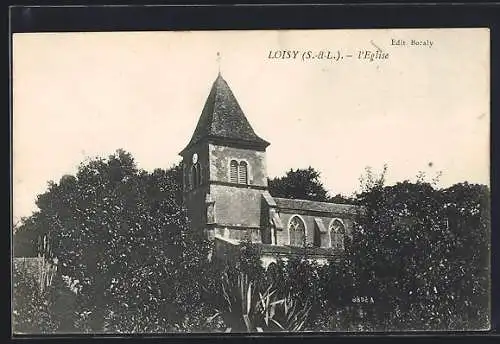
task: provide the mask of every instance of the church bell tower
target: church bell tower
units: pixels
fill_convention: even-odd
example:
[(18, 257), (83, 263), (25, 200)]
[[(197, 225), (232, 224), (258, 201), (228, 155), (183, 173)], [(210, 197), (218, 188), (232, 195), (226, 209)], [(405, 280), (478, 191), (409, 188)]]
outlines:
[(266, 149), (270, 144), (257, 135), (251, 126), (227, 83), (219, 73), (213, 84), (192, 137), (187, 146), (181, 151), (183, 171), (184, 197), (192, 230), (205, 230), (210, 237), (218, 236), (231, 240), (241, 241), (246, 238), (256, 241), (260, 241), (261, 211), (262, 194), (267, 191)]

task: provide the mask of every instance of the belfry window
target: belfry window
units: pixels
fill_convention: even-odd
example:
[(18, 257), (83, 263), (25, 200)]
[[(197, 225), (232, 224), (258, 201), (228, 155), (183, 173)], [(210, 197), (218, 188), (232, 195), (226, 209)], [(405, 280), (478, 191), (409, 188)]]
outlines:
[(299, 216), (295, 215), (290, 219), (288, 227), (289, 233), (289, 237), (290, 245), (293, 246), (304, 246), (305, 242), (305, 231), (306, 227), (304, 222)]
[(242, 184), (248, 184), (248, 173), (247, 164), (245, 161), (241, 161), (239, 165), (239, 183)]
[(233, 183), (237, 183), (238, 181), (238, 163), (236, 160), (232, 160), (230, 163), (230, 182)]
[(229, 180), (231, 183), (248, 184), (248, 163), (244, 161), (231, 160), (230, 163), (230, 167)]
[(343, 250), (344, 248), (345, 228), (343, 224), (340, 220), (335, 219), (331, 223), (329, 227), (331, 244), (331, 247), (337, 249)]

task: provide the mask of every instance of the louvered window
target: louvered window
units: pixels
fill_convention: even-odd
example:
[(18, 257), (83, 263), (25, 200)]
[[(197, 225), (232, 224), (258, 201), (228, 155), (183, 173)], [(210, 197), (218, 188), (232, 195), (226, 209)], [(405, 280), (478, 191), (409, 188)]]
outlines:
[(230, 182), (233, 183), (237, 183), (238, 181), (238, 163), (236, 160), (232, 160), (230, 163)]
[(304, 246), (305, 242), (305, 224), (301, 218), (297, 216), (293, 216), (291, 220), (290, 221), (289, 225), (290, 245), (293, 246)]
[(243, 161), (241, 161), (239, 165), (239, 183), (242, 184), (248, 184), (248, 174), (247, 163)]

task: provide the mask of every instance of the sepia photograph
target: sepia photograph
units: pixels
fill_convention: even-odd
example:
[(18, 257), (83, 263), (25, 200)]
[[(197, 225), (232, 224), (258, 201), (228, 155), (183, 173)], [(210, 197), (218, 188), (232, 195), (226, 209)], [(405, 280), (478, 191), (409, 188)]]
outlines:
[(322, 332), (349, 333), (447, 331), (486, 331), (491, 328), (490, 149), (490, 32), (487, 28), (386, 29), (78, 32), (13, 33), (12, 44), (12, 334), (122, 334)]

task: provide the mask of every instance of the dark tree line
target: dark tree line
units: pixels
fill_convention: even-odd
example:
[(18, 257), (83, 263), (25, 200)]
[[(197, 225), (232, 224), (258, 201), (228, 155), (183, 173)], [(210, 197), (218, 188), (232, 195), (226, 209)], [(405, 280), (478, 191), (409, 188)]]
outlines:
[(360, 195), (360, 201), (368, 211), (367, 215), (358, 221), (359, 228), (353, 241), (352, 258), (357, 277), (363, 284), (359, 286), (361, 294), (372, 295), (378, 303), (370, 310), (372, 320), (371, 325), (376, 330), (386, 330), (391, 328), (408, 330), (413, 328), (437, 330), (487, 329), (489, 324), (490, 232), (489, 216), (490, 208), (489, 190), (486, 186), (465, 183), (457, 184), (447, 189), (437, 190), (431, 184), (422, 182), (412, 183), (405, 181), (392, 186), (378, 186)]
[(311, 167), (303, 169), (290, 169), (284, 176), (268, 179), (269, 191), (273, 197), (287, 198), (309, 200), (314, 201), (340, 203), (353, 203), (357, 200), (338, 194), (332, 197), (325, 188), (320, 178), (320, 173)]
[[(300, 256), (279, 263), (267, 271), (260, 267), (258, 255), (250, 245), (242, 245), (242, 253), (233, 266), (219, 267), (209, 259), (210, 244), (201, 233), (190, 233), (182, 198), (182, 180), (180, 166), (149, 172), (138, 169), (131, 155), (122, 150), (104, 159), (97, 159), (81, 164), (76, 175), (63, 177), (58, 183), (51, 182), (47, 191), (37, 198), (38, 211), (24, 220), (14, 233), (14, 256), (44, 255), (49, 259), (57, 258), (59, 274), (52, 286), (44, 292), (34, 290), (35, 281), (23, 271), (14, 271), (14, 327), (16, 331), (39, 332), (102, 332), (224, 331), (227, 327), (245, 328), (331, 330), (479, 329), (487, 327), (489, 322), (490, 195), (487, 186), (463, 183), (442, 190), (420, 179), (415, 183), (407, 181), (388, 187), (384, 183), (384, 173), (378, 178), (369, 173), (365, 176), (360, 193), (351, 199), (340, 196), (331, 197), (322, 185), (319, 173), (312, 168), (288, 171), (285, 176), (268, 181), (272, 196), (360, 204), (366, 213), (357, 219), (354, 242), (346, 248), (344, 259), (321, 266)], [(257, 305), (261, 293), (274, 299), (276, 309), (255, 307), (243, 314), (228, 313), (226, 293), (241, 284), (246, 280), (245, 289), (251, 284), (252, 305)], [(290, 314), (283, 316), (283, 301), (297, 309), (297, 322), (287, 322)], [(78, 293), (72, 293), (62, 276), (66, 276)], [(270, 314), (275, 314), (275, 325), (266, 327)], [(239, 300), (237, 294), (229, 300)]]

